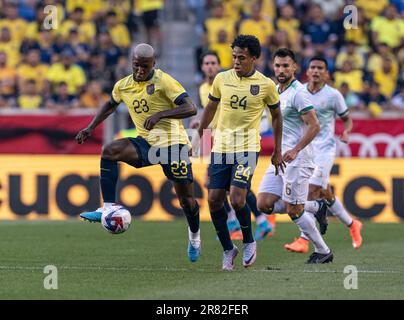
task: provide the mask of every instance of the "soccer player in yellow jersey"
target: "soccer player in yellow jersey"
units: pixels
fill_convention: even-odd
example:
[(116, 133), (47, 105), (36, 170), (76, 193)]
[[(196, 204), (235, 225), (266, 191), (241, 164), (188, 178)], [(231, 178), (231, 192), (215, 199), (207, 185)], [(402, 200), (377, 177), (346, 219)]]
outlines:
[(250, 267), (256, 261), (256, 243), (252, 234), (250, 209), (246, 203), (246, 196), (250, 187), (260, 148), (260, 142), (259, 125), (264, 108), (268, 107), (271, 113), (275, 139), (275, 150), (271, 160), (277, 169), (283, 169), (281, 150), (282, 122), (282, 117), (279, 107), (279, 96), (274, 82), (255, 70), (255, 63), (261, 52), (261, 47), (259, 41), (255, 36), (247, 35), (238, 35), (232, 43), (233, 69), (218, 74), (213, 83), (209, 96), (210, 101), (205, 109), (198, 131), (199, 137), (201, 137), (216, 113), (219, 105), (219, 116), (214, 138), (214, 144), (211, 156), (211, 163), (208, 170), (209, 179), (208, 186), (209, 191), (208, 200), (212, 220), (224, 251), (222, 270), (234, 270), (234, 260), (238, 253), (238, 248), (232, 243), (226, 222), (227, 216), (223, 205), (227, 190), (230, 190), (230, 200), (240, 224), (243, 235), (243, 267)]
[(164, 72), (154, 68), (155, 62), (155, 55), (154, 50), (149, 44), (140, 44), (135, 47), (132, 62), (133, 73), (117, 82), (114, 87), (111, 100), (101, 108), (88, 126), (77, 134), (76, 139), (79, 144), (83, 143), (91, 134), (93, 130), (111, 114), (115, 111), (120, 103), (125, 102), (139, 135), (135, 138), (125, 138), (116, 140), (104, 146), (101, 154), (100, 177), (101, 190), (104, 202), (104, 206), (93, 212), (87, 212), (80, 215), (83, 219), (93, 222), (100, 222), (102, 213), (117, 208), (115, 191), (119, 175), (117, 162), (121, 161), (137, 168), (160, 164), (167, 178), (172, 181), (180, 203), (188, 220), (189, 228), (188, 258), (193, 262), (198, 260), (200, 252), (199, 207), (194, 196), (192, 169), (188, 154), (190, 142), (180, 119), (196, 115), (196, 107), (180, 83)]

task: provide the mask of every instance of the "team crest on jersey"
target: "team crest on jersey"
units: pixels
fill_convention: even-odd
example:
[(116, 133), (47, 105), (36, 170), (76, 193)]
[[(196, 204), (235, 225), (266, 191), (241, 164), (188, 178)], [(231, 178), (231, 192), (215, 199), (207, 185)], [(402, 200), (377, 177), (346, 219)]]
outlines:
[(153, 84), (151, 84), (147, 86), (146, 89), (148, 95), (152, 95), (155, 91), (155, 85)]
[(259, 93), (260, 87), (259, 85), (251, 85), (250, 88), (250, 93), (253, 95), (257, 95)]

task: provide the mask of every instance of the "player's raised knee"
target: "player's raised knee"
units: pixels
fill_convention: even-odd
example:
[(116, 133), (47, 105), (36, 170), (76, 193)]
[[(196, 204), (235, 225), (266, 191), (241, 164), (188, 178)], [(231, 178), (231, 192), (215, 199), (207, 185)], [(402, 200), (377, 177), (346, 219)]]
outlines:
[(126, 147), (126, 143), (125, 142), (121, 140), (117, 140), (107, 144), (103, 146), (102, 151), (101, 157), (108, 160), (114, 161), (118, 161), (122, 152), (125, 148)]
[(195, 199), (191, 196), (181, 196), (183, 197), (179, 197), (179, 201), (180, 205), (184, 210), (188, 210), (189, 211), (193, 209), (195, 205)]
[(237, 193), (231, 193), (230, 196), (230, 201), (233, 208), (233, 209), (237, 211), (242, 209), (245, 205), (246, 204), (246, 200), (245, 195), (244, 195)]

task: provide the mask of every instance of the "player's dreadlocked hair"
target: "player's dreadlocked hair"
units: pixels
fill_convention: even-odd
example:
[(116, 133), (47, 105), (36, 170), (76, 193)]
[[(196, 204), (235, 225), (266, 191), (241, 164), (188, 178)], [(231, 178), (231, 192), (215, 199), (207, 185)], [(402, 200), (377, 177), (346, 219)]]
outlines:
[(278, 57), (284, 58), (286, 57), (290, 57), (295, 63), (296, 61), (295, 55), (293, 51), (287, 48), (280, 48), (274, 53), (273, 58)]
[(261, 52), (261, 46), (259, 41), (258, 38), (252, 35), (238, 35), (234, 40), (231, 46), (232, 50), (234, 47), (247, 48), (251, 56), (253, 56), (257, 58), (257, 60), (260, 56)]

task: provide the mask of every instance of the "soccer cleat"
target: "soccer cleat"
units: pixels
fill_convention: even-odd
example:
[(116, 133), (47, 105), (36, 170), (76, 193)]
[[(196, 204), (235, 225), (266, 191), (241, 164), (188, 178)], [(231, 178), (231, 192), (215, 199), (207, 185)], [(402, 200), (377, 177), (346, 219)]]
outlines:
[(80, 214), (80, 217), (84, 220), (94, 223), (97, 222), (101, 222), (101, 220), (102, 212), (103, 208), (99, 208), (95, 211), (89, 212), (84, 212)]
[(256, 254), (257, 256), (256, 249), (256, 241), (255, 241), (251, 243), (244, 243), (243, 246), (243, 265), (245, 268), (249, 267), (255, 263), (256, 259)]
[(191, 262), (195, 262), (198, 260), (201, 253), (201, 244), (200, 240), (189, 240), (188, 245), (188, 257)]
[(238, 248), (234, 245), (233, 244), (233, 249), (229, 250), (225, 250), (223, 254), (222, 270), (228, 271), (232, 271), (234, 268), (234, 261), (239, 252)]
[(299, 253), (308, 253), (309, 251), (309, 240), (307, 240), (301, 237), (297, 238), (296, 237), (293, 243), (287, 244), (284, 245), (284, 248), (289, 251)]
[(362, 223), (358, 220), (353, 220), (353, 221), (350, 227), (349, 228), (350, 235), (352, 239), (352, 244), (354, 248), (354, 249), (358, 249), (361, 247), (363, 240), (361, 235)]
[(269, 222), (268, 220), (264, 220), (262, 223), (258, 224), (256, 229), (254, 238), (257, 240), (262, 240), (266, 238), (266, 236), (270, 234), (272, 230), (272, 226)]
[(321, 235), (323, 235), (326, 233), (328, 225), (327, 212), (327, 203), (325, 200), (321, 199), (322, 200), (316, 200), (319, 205), (319, 209), (317, 211), (314, 215), (319, 224), (319, 227)]
[(322, 254), (315, 252), (312, 253), (309, 258), (306, 262), (306, 264), (320, 264), (329, 263), (333, 261), (333, 254), (331, 250), (330, 251), (330, 252), (326, 254)]
[(230, 236), (231, 240), (243, 240), (243, 235), (241, 230), (236, 230), (231, 232), (230, 231)]

